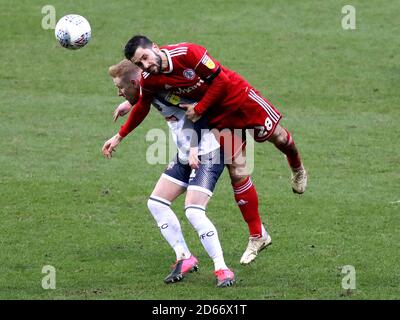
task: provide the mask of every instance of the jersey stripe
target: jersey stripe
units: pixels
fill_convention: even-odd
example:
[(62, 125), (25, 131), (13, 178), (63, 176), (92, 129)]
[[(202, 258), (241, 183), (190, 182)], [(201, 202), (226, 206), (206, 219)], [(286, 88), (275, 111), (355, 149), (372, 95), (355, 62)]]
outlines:
[(170, 52), (171, 55), (179, 53), (187, 53), (187, 50), (180, 50), (178, 51)]
[(249, 179), (249, 181), (242, 186), (238, 188), (235, 188), (234, 190), (234, 194), (239, 194), (243, 193), (251, 188), (253, 184), (252, 183), (251, 179)]
[(188, 53), (185, 52), (183, 53), (171, 54), (171, 57), (174, 57), (182, 55), (186, 55)]
[(169, 49), (170, 53), (175, 53), (181, 51), (187, 52), (188, 50), (189, 49), (181, 48), (177, 48), (179, 49), (170, 50)]
[(173, 53), (177, 51), (187, 51), (188, 49), (188, 47), (180, 47), (173, 49), (169, 50), (170, 53)]
[(279, 117), (278, 115), (268, 103), (259, 96), (252, 90), (250, 90), (249, 95), (249, 97), (259, 104), (259, 105), (263, 107), (264, 109), (275, 122), (277, 122), (279, 121)]
[(205, 57), (207, 53), (207, 50), (206, 50), (202, 57), (196, 65), (195, 67), (195, 71), (198, 66), (202, 61)]
[(145, 79), (151, 74), (147, 72), (143, 72), (143, 78)]
[(187, 54), (187, 51), (173, 51), (175, 52), (170, 52), (170, 55), (173, 56), (179, 54)]

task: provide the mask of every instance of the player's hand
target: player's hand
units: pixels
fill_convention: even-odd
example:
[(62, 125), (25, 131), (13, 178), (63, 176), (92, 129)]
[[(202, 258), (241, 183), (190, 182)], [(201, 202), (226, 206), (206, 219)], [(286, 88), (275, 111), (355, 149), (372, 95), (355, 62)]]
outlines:
[(186, 114), (187, 118), (193, 122), (195, 122), (201, 118), (201, 115), (197, 114), (194, 108), (196, 104), (180, 104), (179, 106), (184, 109), (186, 109)]
[(193, 169), (199, 169), (199, 163), (198, 152), (198, 148), (196, 147), (191, 147), (189, 153), (189, 159), (188, 157), (190, 167)]
[(115, 110), (113, 114), (113, 119), (114, 123), (121, 115), (121, 117), (125, 115), (130, 112), (131, 108), (132, 108), (131, 104), (127, 101), (121, 103)]
[(105, 142), (102, 148), (102, 152), (104, 156), (104, 157), (108, 158), (108, 159), (112, 157), (112, 152), (116, 152), (116, 148), (121, 141), (122, 141), (123, 137), (118, 134), (118, 133)]

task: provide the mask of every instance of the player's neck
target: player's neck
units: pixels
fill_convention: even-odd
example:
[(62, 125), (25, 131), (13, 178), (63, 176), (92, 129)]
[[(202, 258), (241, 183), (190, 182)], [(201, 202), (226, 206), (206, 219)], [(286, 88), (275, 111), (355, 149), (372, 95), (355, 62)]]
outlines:
[(165, 52), (163, 51), (161, 51), (161, 62), (162, 60), (161, 66), (162, 72), (164, 72), (168, 70), (169, 70), (169, 64), (167, 56)]

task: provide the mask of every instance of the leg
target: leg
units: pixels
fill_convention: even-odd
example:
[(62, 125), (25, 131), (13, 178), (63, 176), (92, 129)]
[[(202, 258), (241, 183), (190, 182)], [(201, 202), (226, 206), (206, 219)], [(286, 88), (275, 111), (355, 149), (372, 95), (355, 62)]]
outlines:
[(186, 181), (188, 180), (190, 171), (175, 160), (174, 165), (168, 167), (157, 183), (152, 194), (149, 199), (148, 203), (148, 207), (157, 223), (163, 236), (174, 250), (176, 254), (176, 262), (172, 271), (164, 280), (165, 283), (172, 283), (182, 280), (187, 273), (192, 271), (196, 271), (198, 267), (197, 265), (198, 261), (190, 252), (184, 239), (179, 221), (175, 214), (170, 207), (171, 202), (175, 200), (179, 195), (185, 192), (187, 185)]
[(290, 167), (293, 171), (298, 171), (302, 164), (299, 153), (293, 139), (288, 131), (284, 128), (278, 124), (277, 125), (272, 135), (268, 139), (268, 141), (274, 144), (280, 151), (286, 155), (288, 163)]
[(214, 164), (211, 163), (213, 154), (203, 156), (198, 170), (193, 170), (191, 176), (185, 201), (185, 212), (186, 216), (198, 234), (201, 242), (204, 248), (214, 263), (215, 270), (215, 274), (217, 278), (217, 286), (221, 287), (230, 286), (234, 283), (234, 274), (226, 265), (224, 260), (223, 251), (219, 240), (218, 233), (214, 225), (206, 215), (206, 207), (211, 196), (217, 181), (224, 168), (224, 163)]
[(157, 223), (158, 226), (163, 236), (176, 253), (176, 260), (188, 259), (191, 255), (184, 239), (179, 221), (177, 217), (170, 207), (171, 203), (181, 194), (185, 192), (185, 188), (168, 180), (162, 176), (157, 183), (147, 203), (149, 209)]
[(271, 241), (270, 237), (262, 224), (258, 206), (258, 195), (255, 187), (252, 182), (247, 170), (246, 161), (246, 149), (245, 132), (242, 130), (237, 131), (227, 130), (218, 131), (213, 131), (216, 137), (224, 149), (224, 153), (225, 163), (228, 169), (236, 202), (248, 227), (250, 235), (248, 245), (239, 262), (245, 265), (253, 261), (261, 250), (267, 246)]
[(258, 207), (258, 195), (256, 189), (251, 180), (250, 176), (246, 174), (246, 159), (245, 148), (243, 152), (236, 156), (228, 168), (231, 179), (235, 197), (237, 203), (244, 219), (248, 225), (250, 235), (248, 245), (239, 262), (244, 265), (248, 265), (255, 260), (259, 252), (268, 246), (271, 242), (271, 238), (262, 223)]
[(293, 139), (289, 132), (278, 124), (277, 125), (272, 135), (267, 139), (272, 143), (276, 146), (275, 147), (285, 154), (289, 165), (292, 171), (292, 186), (293, 192), (301, 194), (305, 191), (307, 184), (307, 174), (301, 161), (300, 155), (295, 144)]
[[(232, 134), (232, 139), (223, 139), (230, 141), (234, 140), (231, 144), (236, 147), (224, 146), (226, 152), (232, 150), (231, 161), (227, 162), (227, 166), (231, 180), (234, 196), (241, 213), (248, 226), (251, 237), (258, 237), (262, 235), (262, 224), (260, 214), (258, 208), (258, 195), (255, 187), (252, 182), (247, 170), (246, 161), (246, 151), (245, 144), (241, 142), (244, 138), (236, 134)], [(227, 158), (226, 154), (225, 158)]]
[(251, 89), (249, 92), (249, 98), (243, 106), (248, 116), (247, 123), (249, 127), (253, 127), (253, 134), (255, 141), (260, 142), (268, 140), (273, 143), (278, 149), (286, 155), (289, 164), (292, 170), (292, 188), (294, 193), (302, 193), (305, 191), (307, 183), (307, 174), (303, 166), (297, 149), (292, 138), (291, 139), (290, 133), (279, 125), (282, 116), (278, 110), (266, 99), (259, 94), (256, 90)]

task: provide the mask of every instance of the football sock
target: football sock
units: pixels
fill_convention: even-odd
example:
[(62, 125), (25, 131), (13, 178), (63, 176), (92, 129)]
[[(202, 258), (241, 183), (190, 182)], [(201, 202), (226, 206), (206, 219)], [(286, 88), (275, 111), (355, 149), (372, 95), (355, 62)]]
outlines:
[(293, 171), (295, 171), (302, 167), (302, 164), (300, 156), (291, 134), (285, 129), (285, 130), (287, 134), (287, 138), (286, 143), (281, 144), (277, 143), (275, 143), (275, 145), (279, 150), (285, 154), (289, 165)]
[(262, 235), (262, 223), (258, 208), (258, 195), (256, 189), (251, 180), (250, 175), (246, 180), (238, 184), (232, 184), (235, 199), (244, 219), (248, 225), (250, 236), (255, 237)]
[(170, 207), (170, 202), (162, 198), (154, 196), (151, 196), (149, 199), (147, 204), (149, 209), (157, 223), (162, 235), (173, 249), (175, 251), (177, 260), (186, 259), (190, 258), (191, 254), (188, 248), (184, 239), (179, 221), (177, 217)]
[(205, 214), (205, 207), (197, 205), (187, 205), (185, 208), (185, 212), (187, 217), (189, 221), (197, 232), (200, 238), (201, 243), (210, 257), (214, 263), (215, 270), (223, 269), (227, 269), (223, 256), (223, 252), (218, 236), (217, 230), (213, 224)]
[(267, 230), (265, 228), (263, 224), (262, 226), (262, 236), (263, 238), (267, 238), (268, 234)]

